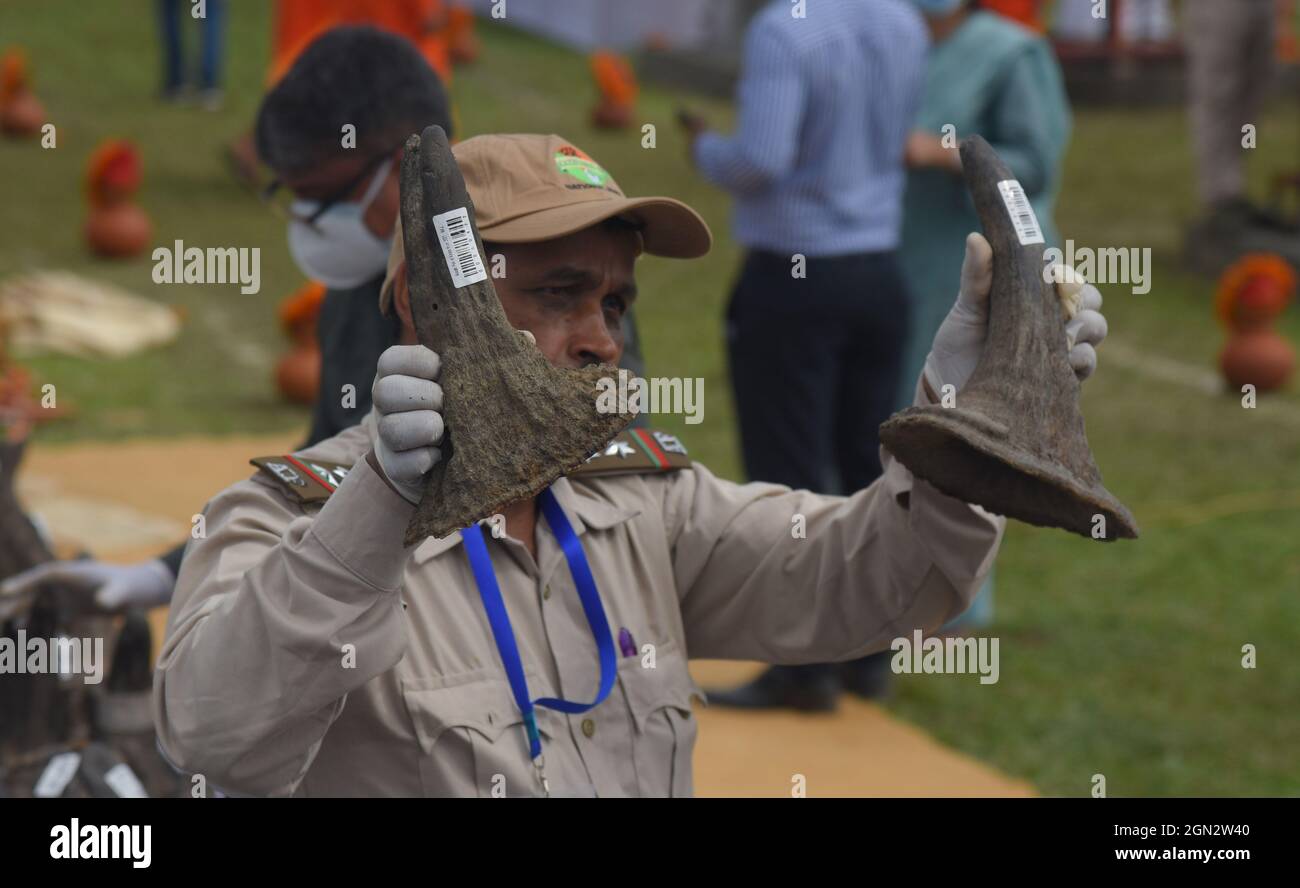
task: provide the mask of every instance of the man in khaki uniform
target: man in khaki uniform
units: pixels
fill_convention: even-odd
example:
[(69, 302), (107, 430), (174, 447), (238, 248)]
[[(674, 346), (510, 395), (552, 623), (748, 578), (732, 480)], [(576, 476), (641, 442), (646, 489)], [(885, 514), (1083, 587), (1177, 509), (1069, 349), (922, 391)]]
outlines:
[[(512, 795), (686, 796), (692, 792), (691, 757), (696, 735), (688, 657), (758, 660), (774, 663), (841, 660), (884, 649), (893, 638), (937, 626), (966, 607), (996, 555), (1004, 521), (931, 489), (885, 453), (883, 478), (848, 498), (825, 496), (764, 483), (733, 484), (690, 462), (675, 437), (639, 430), (625, 434), (550, 490), (581, 545), (617, 646), (616, 679), (607, 698), (583, 714), (535, 709), (543, 756), (531, 760), (524, 725), (460, 534), (403, 548), (402, 538), (443, 433), (437, 355), (415, 343), (399, 235), (380, 302), (404, 322), (403, 339), (380, 358), (372, 415), (361, 424), (298, 454), (258, 459), (259, 474), (220, 493), (206, 508), (206, 538), (192, 541), (184, 559), (155, 680), (155, 714), (161, 745), (177, 765), (237, 793), (312, 795)], [(557, 136), (479, 136), (455, 146), (488, 254), (505, 254), (508, 274), (495, 284), (507, 316), (558, 366), (618, 361), (622, 313), (635, 295), (633, 266), (640, 252), (688, 258), (707, 252), (711, 235), (695, 211), (669, 198), (627, 199), (599, 163)], [(551, 522), (530, 501), (514, 504), (483, 538), (511, 620), (529, 696), (595, 701), (600, 681), (598, 649)], [(949, 383), (961, 388), (978, 359), (986, 324), (992, 254), (983, 238), (972, 234), (957, 306), (917, 389), (919, 399)], [(1084, 310), (1068, 326), (1076, 370), (1090, 372), (1104, 327), (1095, 288), (1084, 288)]]

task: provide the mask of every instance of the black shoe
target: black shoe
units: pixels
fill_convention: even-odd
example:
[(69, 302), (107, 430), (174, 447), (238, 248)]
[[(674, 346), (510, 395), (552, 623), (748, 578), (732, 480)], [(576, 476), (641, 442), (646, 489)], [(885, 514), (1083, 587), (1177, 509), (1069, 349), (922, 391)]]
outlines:
[(801, 673), (798, 668), (774, 666), (768, 669), (752, 682), (733, 689), (706, 691), (710, 705), (747, 709), (792, 709), (805, 712), (830, 712), (836, 709), (841, 688), (839, 679), (833, 669), (811, 674)]
[(177, 85), (165, 86), (160, 89), (159, 94), (159, 98), (161, 102), (177, 105), (188, 104), (192, 98), (192, 90), (187, 84), (179, 84)]
[(893, 653), (887, 651), (867, 656), (857, 660), (840, 664), (840, 679), (844, 689), (863, 699), (872, 700), (885, 700), (891, 695), (893, 678), (891, 664)]
[(1300, 226), (1274, 212), (1258, 208), (1243, 200), (1221, 202), (1189, 228), (1184, 241), (1184, 259), (1187, 266), (1203, 274), (1218, 276), (1229, 265), (1248, 253), (1277, 253), (1293, 263), (1300, 262)]

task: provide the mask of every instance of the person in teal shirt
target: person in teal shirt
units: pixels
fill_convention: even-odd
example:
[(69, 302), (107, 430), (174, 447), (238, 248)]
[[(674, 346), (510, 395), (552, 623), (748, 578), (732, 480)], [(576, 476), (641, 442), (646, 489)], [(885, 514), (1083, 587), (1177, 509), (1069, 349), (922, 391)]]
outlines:
[[(985, 138), (1017, 177), (1032, 204), (1048, 246), (1060, 246), (1053, 216), (1063, 157), (1072, 124), (1060, 67), (1046, 39), (995, 13), (977, 10), (975, 3), (964, 0), (913, 0), (925, 17), (933, 39), (921, 108), (904, 157), (909, 167), (904, 200), (901, 261), (912, 298), (912, 325), (900, 380), (908, 381), (897, 394), (899, 409), (913, 402), (912, 386), (922, 368), (934, 335), (952, 304), (952, 282), (959, 279), (967, 233), (981, 229), (962, 177), (957, 141), (975, 133)], [(968, 612), (945, 628), (986, 625), (992, 618), (992, 582), (990, 578)]]

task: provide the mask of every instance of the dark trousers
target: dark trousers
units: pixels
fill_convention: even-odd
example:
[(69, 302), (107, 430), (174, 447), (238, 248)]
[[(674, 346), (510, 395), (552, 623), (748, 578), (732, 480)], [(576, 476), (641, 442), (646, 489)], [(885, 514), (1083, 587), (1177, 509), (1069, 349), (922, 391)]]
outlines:
[[(181, 18), (186, 17), (193, 18), (193, 4), (184, 0), (157, 0), (164, 59), (164, 88), (170, 90), (180, 87), (185, 81), (183, 41), (181, 34)], [(225, 0), (207, 0), (204, 7), (205, 17), (200, 21), (201, 39), (201, 52), (199, 68), (199, 85), (203, 90), (219, 87), (225, 8)]]
[[(850, 494), (868, 485), (880, 475), (878, 426), (894, 411), (909, 320), (909, 299), (896, 254), (888, 252), (806, 259), (806, 278), (793, 278), (791, 256), (753, 250), (746, 256), (727, 311), (727, 340), (732, 384), (739, 418), (745, 468), (749, 478), (817, 492)], [(797, 674), (810, 676), (831, 670), (830, 666), (789, 667)]]

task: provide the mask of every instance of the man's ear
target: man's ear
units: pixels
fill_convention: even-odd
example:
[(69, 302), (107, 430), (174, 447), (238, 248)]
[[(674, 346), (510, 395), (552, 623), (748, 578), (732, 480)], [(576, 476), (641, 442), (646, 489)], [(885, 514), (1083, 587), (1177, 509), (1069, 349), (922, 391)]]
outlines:
[(407, 283), (407, 267), (404, 261), (396, 269), (393, 282), (393, 308), (402, 324), (402, 334), (401, 339), (404, 344), (412, 344), (417, 341), (411, 308), (409, 291)]

